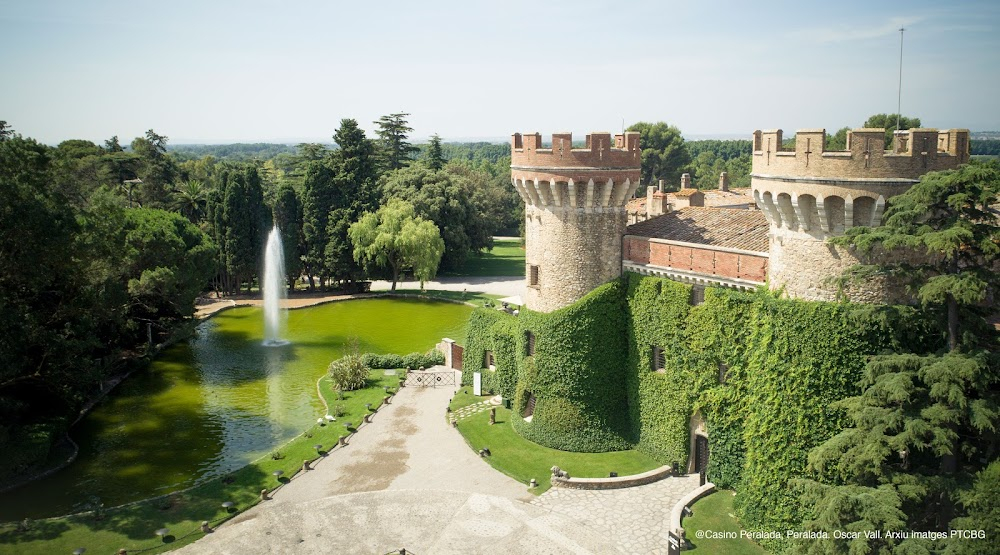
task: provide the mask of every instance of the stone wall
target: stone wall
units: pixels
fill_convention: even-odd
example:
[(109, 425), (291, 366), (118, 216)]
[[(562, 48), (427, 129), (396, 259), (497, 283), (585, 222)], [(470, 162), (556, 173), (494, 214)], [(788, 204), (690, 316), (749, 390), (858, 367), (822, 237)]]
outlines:
[(861, 261), (853, 251), (827, 243), (825, 238), (818, 238), (807, 233), (785, 229), (772, 229), (770, 236), (769, 281), (771, 289), (783, 289), (788, 297), (809, 300), (836, 301), (841, 294), (853, 302), (872, 303), (905, 302), (907, 298), (901, 284), (894, 284), (884, 277), (866, 278), (863, 282), (845, 283), (842, 290), (837, 281), (844, 272)]
[[(772, 289), (782, 288), (789, 297), (813, 300), (836, 300), (841, 287), (837, 282), (847, 269), (860, 262), (853, 252), (827, 244), (829, 238), (839, 236), (854, 226), (878, 227), (891, 198), (908, 190), (924, 173), (955, 168), (969, 160), (969, 130), (913, 129), (896, 134), (894, 148), (885, 150), (885, 129), (858, 129), (848, 132), (846, 151), (825, 151), (825, 129), (798, 130), (793, 149), (782, 149), (782, 131), (757, 131), (753, 134), (752, 195), (769, 222), (769, 282)], [(903, 287), (884, 278), (874, 278), (844, 284), (842, 293), (852, 301), (879, 303), (904, 301), (907, 297)]]
[(621, 269), (621, 238), (624, 234), (626, 225), (624, 207), (611, 207), (589, 212), (583, 209), (565, 210), (546, 210), (531, 206), (526, 209), (526, 276), (531, 276), (531, 265), (538, 265), (538, 285), (527, 284), (525, 301), (527, 307), (535, 311), (550, 312), (573, 303), (601, 284), (620, 275)]
[(624, 205), (639, 184), (641, 157), (638, 132), (612, 136), (608, 133), (592, 133), (587, 136), (585, 149), (573, 149), (571, 133), (553, 134), (551, 147), (543, 147), (541, 136), (536, 134), (514, 134), (512, 138), (511, 181), (525, 205), (526, 259), (527, 290), (525, 296), (526, 307), (535, 311), (549, 312), (571, 304), (599, 285), (621, 274), (621, 240), (627, 223)]

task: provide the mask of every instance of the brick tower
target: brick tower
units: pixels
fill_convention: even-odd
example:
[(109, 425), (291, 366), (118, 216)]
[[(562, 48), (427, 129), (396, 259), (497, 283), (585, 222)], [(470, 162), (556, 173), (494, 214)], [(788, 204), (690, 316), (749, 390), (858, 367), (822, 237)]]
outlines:
[[(827, 244), (826, 239), (843, 234), (851, 226), (879, 226), (887, 201), (910, 188), (924, 173), (954, 168), (969, 161), (969, 130), (912, 129), (897, 133), (891, 150), (884, 150), (885, 129), (858, 129), (848, 132), (846, 151), (828, 151), (824, 149), (825, 129), (798, 130), (793, 149), (782, 149), (782, 130), (754, 132), (751, 184), (754, 199), (769, 222), (769, 281), (772, 289), (783, 288), (790, 297), (814, 300), (834, 300), (839, 286), (833, 281), (858, 260), (852, 251)], [(861, 302), (894, 302), (902, 299), (902, 292), (885, 279), (849, 284), (844, 291), (851, 300)]]
[(641, 156), (638, 132), (612, 136), (608, 133), (587, 134), (585, 148), (573, 149), (571, 133), (552, 134), (552, 145), (544, 148), (540, 134), (513, 134), (512, 139), (511, 180), (525, 204), (526, 262), (527, 291), (525, 301), (528, 309), (549, 312), (571, 304), (599, 285), (621, 274), (621, 241), (626, 225), (625, 203), (639, 184)]

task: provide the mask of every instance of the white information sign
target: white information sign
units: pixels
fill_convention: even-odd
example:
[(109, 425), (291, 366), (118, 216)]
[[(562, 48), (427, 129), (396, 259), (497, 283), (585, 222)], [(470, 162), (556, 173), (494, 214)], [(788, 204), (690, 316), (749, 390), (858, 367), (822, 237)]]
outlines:
[(480, 372), (474, 372), (474, 395), (478, 396), (482, 396), (482, 377)]

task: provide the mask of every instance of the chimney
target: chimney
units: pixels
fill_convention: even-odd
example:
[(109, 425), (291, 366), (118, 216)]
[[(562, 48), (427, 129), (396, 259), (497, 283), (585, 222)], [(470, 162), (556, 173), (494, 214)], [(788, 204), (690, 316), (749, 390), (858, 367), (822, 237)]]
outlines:
[(662, 179), (661, 178), (658, 182), (658, 191), (662, 193), (663, 191), (664, 193), (664, 180)]
[(681, 177), (681, 190), (686, 189), (691, 187), (691, 177), (689, 173), (684, 173)]
[(724, 171), (725, 172), (721, 172), (719, 180), (719, 187), (718, 187), (720, 191), (729, 192), (729, 180), (728, 173)]

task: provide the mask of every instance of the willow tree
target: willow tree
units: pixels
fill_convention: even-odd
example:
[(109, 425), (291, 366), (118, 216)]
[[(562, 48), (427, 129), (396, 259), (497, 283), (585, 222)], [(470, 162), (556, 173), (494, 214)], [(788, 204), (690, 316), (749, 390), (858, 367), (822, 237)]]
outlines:
[(404, 271), (411, 270), (423, 289), (424, 282), (434, 278), (444, 250), (444, 244), (437, 227), (431, 222), (416, 216), (413, 204), (394, 198), (374, 213), (367, 212), (355, 223), (350, 226), (348, 233), (354, 246), (354, 258), (367, 268), (374, 266), (388, 269), (392, 276), (392, 290), (396, 290), (396, 285)]

